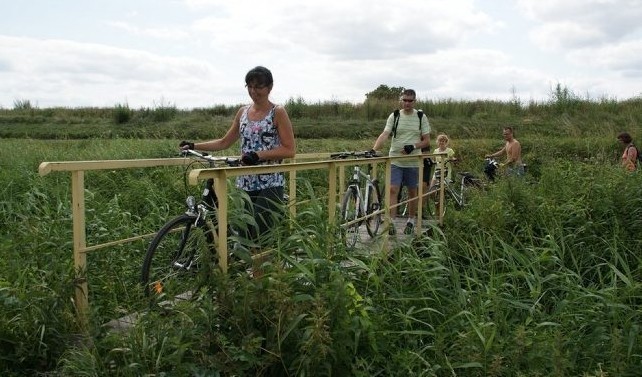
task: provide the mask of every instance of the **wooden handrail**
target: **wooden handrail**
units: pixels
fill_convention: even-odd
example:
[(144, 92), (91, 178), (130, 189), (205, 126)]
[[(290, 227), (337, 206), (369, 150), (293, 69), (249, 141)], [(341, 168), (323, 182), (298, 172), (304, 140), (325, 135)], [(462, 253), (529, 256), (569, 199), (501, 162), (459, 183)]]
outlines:
[[(178, 157), (176, 158), (115, 160), (43, 162), (39, 165), (39, 175), (45, 176), (53, 172), (62, 171), (71, 171), (73, 231), (73, 249), (74, 265), (77, 276), (76, 280), (75, 303), (79, 323), (82, 329), (88, 330), (88, 287), (86, 275), (87, 267), (86, 252), (134, 241), (154, 235), (154, 233), (109, 242), (88, 247), (86, 243), (85, 193), (84, 172), (89, 171), (187, 165), (194, 160), (188, 157)], [(232, 177), (248, 174), (284, 172), (289, 174), (289, 203), (296, 203), (296, 172), (306, 170), (327, 169), (329, 174), (328, 181), (328, 221), (332, 224), (336, 219), (337, 194), (344, 190), (344, 168), (355, 163), (385, 164), (385, 183), (390, 181), (392, 159), (422, 159), (430, 155), (415, 155), (411, 156), (337, 159), (330, 159), (331, 153), (298, 154), (295, 159), (291, 159), (282, 164), (270, 165), (192, 169), (188, 176), (188, 182), (196, 186), (202, 179), (215, 178), (215, 188), (218, 198), (227, 198), (227, 180)], [(227, 229), (227, 200), (219, 201), (218, 216), (219, 234), (218, 241), (219, 262), (223, 271), (227, 271), (227, 233), (221, 230)], [(384, 228), (390, 225), (391, 220), (389, 215), (390, 201), (389, 195), (384, 195), (385, 209)], [(421, 208), (423, 198), (421, 185), (419, 185), (418, 208)], [(440, 189), (440, 205), (443, 205), (444, 193), (443, 182)], [(417, 232), (421, 229), (421, 216), (418, 217)], [(290, 205), (291, 214), (296, 215), (295, 205)], [(420, 177), (423, 171), (423, 164), (419, 163)], [(440, 212), (439, 222), (441, 225), (442, 219)]]

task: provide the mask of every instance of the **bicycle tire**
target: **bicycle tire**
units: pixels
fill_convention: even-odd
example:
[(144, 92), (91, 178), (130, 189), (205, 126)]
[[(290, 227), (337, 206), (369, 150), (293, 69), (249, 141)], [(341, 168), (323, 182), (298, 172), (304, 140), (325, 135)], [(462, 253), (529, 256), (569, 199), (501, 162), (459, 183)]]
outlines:
[(147, 250), (143, 263), (141, 273), (141, 282), (145, 295), (150, 299), (150, 303), (162, 306), (191, 298), (200, 285), (199, 280), (204, 274), (201, 257), (207, 252), (205, 248), (210, 248), (210, 256), (216, 258), (214, 237), (211, 230), (205, 222), (192, 215), (183, 214), (167, 222), (160, 230), (152, 240)]
[(433, 198), (432, 203), (432, 213), (434, 214), (434, 218), (438, 220), (441, 212), (441, 217), (445, 216), (448, 201), (451, 194), (448, 186), (444, 187), (444, 199), (443, 208), (440, 208), (439, 204), (440, 196), (440, 188), (439, 184), (435, 184), (429, 191), (436, 191)]
[(424, 197), (423, 201), (424, 209), (423, 208), (424, 219), (431, 220), (438, 220), (437, 208), (438, 204), (439, 197), (438, 186), (434, 185), (427, 190), (427, 192), (432, 193)]
[(467, 198), (472, 190), (478, 190), (482, 188), (482, 184), (480, 180), (471, 175), (467, 175), (462, 178), (463, 182), (461, 186), (461, 199), (462, 207), (468, 205), (468, 201)]
[[(366, 208), (366, 214), (369, 215), (378, 211), (382, 208), (382, 197), (379, 183), (377, 180), (373, 180), (371, 188), (370, 187), (371, 191), (368, 196), (368, 202)], [(366, 220), (366, 227), (368, 234), (372, 237), (376, 237), (379, 231), (381, 225), (383, 221), (383, 217), (381, 212), (377, 214), (372, 216), (368, 216)]]
[[(353, 222), (360, 217), (360, 210), (358, 205), (357, 190), (353, 187), (348, 187), (342, 199), (341, 209), (340, 213), (341, 217), (341, 234), (346, 247), (350, 248), (354, 248), (359, 237), (359, 232), (360, 222)], [(347, 227), (342, 224), (353, 223)]]
[[(396, 214), (397, 212), (397, 217), (406, 217), (409, 215), (408, 212), (409, 208), (408, 207), (409, 203), (407, 202), (409, 198), (408, 197), (408, 193), (407, 188), (403, 187), (405, 186), (400, 186), (399, 191), (397, 197), (397, 205), (398, 203)], [(399, 203), (403, 203), (404, 204), (399, 204)]]

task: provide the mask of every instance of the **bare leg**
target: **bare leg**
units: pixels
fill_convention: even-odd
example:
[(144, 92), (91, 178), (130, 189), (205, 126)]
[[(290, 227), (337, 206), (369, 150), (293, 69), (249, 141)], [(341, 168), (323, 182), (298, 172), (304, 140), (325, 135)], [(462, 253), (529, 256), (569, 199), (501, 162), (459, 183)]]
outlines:
[(397, 197), (400, 190), (400, 186), (396, 186), (392, 185), (390, 187), (390, 207), (391, 205), (390, 214), (391, 218), (394, 219), (397, 217), (397, 209), (395, 206), (398, 202), (398, 201)]

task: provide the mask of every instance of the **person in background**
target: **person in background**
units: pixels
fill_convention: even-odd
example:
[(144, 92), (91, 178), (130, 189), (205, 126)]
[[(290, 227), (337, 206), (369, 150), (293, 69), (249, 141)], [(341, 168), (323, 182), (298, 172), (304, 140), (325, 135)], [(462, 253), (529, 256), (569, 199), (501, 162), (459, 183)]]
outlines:
[[(248, 71), (245, 77), (245, 85), (252, 103), (239, 108), (234, 118), (231, 126), (222, 138), (201, 142), (182, 141), (179, 148), (215, 151), (227, 149), (240, 139), (241, 164), (246, 165), (260, 165), (279, 164), (284, 159), (294, 157), (296, 148), (292, 124), (285, 108), (270, 101), (269, 96), (273, 88), (273, 75), (266, 67), (258, 66)], [(249, 208), (257, 223), (257, 227), (249, 226), (247, 235), (249, 239), (256, 241), (278, 222), (285, 210), (283, 203), (285, 179), (282, 172), (237, 176), (236, 186), (247, 193), (250, 199)]]
[(441, 163), (443, 160), (446, 173), (445, 179), (449, 182), (452, 182), (452, 177), (453, 171), (452, 164), (455, 160), (455, 151), (449, 147), (449, 139), (447, 135), (443, 134), (439, 134), (437, 137), (437, 141), (438, 147), (434, 150), (433, 154), (442, 154), (435, 157), (435, 173), (434, 173), (430, 184), (430, 188), (439, 183), (437, 180), (437, 176), (441, 173)]
[[(372, 149), (377, 152), (391, 135), (392, 137), (388, 156), (421, 155), (421, 149), (430, 145), (430, 126), (427, 118), (424, 114), (420, 120), (417, 111), (414, 107), (416, 100), (416, 92), (411, 89), (404, 89), (400, 99), (401, 109), (396, 117), (394, 112), (389, 115), (383, 131), (376, 140)], [(392, 170), (390, 186), (390, 201), (391, 206), (396, 206), (399, 191), (402, 184), (408, 189), (409, 206), (408, 217), (404, 233), (410, 235), (413, 231), (417, 210), (417, 201), (410, 199), (417, 198), (419, 175), (419, 159), (394, 159), (392, 163)], [(393, 220), (397, 217), (397, 207), (391, 207), (390, 215)], [(396, 233), (392, 223), (389, 231), (391, 235)]]
[(638, 157), (639, 152), (637, 148), (634, 144), (632, 138), (629, 133), (625, 132), (621, 132), (617, 137), (619, 143), (624, 146), (624, 150), (621, 159), (621, 163), (625, 170), (631, 172), (636, 171), (637, 167), (637, 163)]
[(511, 176), (523, 176), (525, 171), (521, 156), (521, 145), (518, 140), (514, 138), (514, 131), (512, 127), (504, 127), (502, 135), (505, 141), (505, 144), (503, 148), (496, 152), (485, 156), (487, 158), (494, 158), (506, 153), (506, 161), (500, 164), (501, 167), (506, 167), (506, 175)]

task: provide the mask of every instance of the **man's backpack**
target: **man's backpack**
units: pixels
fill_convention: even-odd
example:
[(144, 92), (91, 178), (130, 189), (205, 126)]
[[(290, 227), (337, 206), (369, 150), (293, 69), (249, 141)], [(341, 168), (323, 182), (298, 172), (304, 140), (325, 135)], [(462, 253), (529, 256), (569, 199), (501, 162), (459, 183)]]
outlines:
[(639, 168), (642, 166), (642, 157), (640, 151), (635, 145), (631, 143), (627, 148), (627, 149), (632, 147), (636, 149), (637, 154), (636, 167)]
[[(400, 111), (399, 109), (395, 109), (393, 113), (394, 119), (394, 121), (392, 131), (392, 137), (396, 139), (396, 133), (399, 120), (400, 116)], [(424, 113), (423, 110), (417, 110), (417, 115), (419, 119), (419, 131), (421, 134), (421, 129), (423, 117)]]

